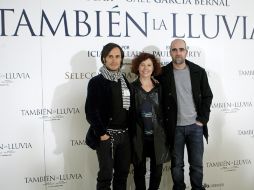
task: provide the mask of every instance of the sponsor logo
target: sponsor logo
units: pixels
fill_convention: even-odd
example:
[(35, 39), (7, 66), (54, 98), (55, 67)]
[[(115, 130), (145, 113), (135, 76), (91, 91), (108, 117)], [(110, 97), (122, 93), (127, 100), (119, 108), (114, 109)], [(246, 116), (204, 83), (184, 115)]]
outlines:
[(33, 148), (31, 143), (25, 142), (14, 142), (16, 143), (11, 143), (3, 144), (5, 143), (0, 144), (0, 156), (4, 157), (8, 156), (12, 156), (16, 153), (21, 150), (27, 149), (31, 149)]

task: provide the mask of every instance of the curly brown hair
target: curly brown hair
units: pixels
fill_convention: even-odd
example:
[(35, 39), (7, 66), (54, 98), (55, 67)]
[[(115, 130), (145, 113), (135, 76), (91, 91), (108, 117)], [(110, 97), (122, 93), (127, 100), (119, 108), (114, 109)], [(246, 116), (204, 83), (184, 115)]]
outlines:
[(132, 61), (132, 65), (131, 72), (136, 73), (134, 74), (139, 75), (139, 71), (138, 70), (139, 66), (141, 63), (142, 62), (148, 59), (150, 59), (151, 60), (153, 64), (154, 70), (152, 74), (152, 76), (156, 76), (160, 74), (161, 72), (161, 66), (159, 60), (157, 59), (156, 58), (153, 54), (143, 52), (141, 53), (135, 57)]

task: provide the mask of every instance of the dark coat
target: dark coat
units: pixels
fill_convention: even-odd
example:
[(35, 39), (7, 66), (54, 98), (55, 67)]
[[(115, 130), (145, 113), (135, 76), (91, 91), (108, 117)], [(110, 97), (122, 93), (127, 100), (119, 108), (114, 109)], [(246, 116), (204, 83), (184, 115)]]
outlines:
[[(106, 134), (108, 126), (109, 126), (112, 119), (112, 100), (111, 83), (112, 81), (106, 79), (101, 75), (103, 74), (99, 74), (91, 79), (88, 84), (87, 95), (85, 107), (86, 118), (90, 126), (86, 136), (86, 143), (90, 148), (95, 149), (98, 145), (100, 140), (100, 136)], [(129, 84), (127, 80), (125, 78), (125, 81), (129, 89)]]
[[(210, 110), (210, 106), (212, 101), (213, 95), (209, 85), (207, 75), (205, 70), (201, 67), (187, 60), (186, 59), (186, 64), (189, 66), (190, 72), (192, 91), (195, 107), (197, 114), (196, 120), (201, 122), (203, 125), (203, 130), (204, 136), (208, 143), (208, 132), (207, 123), (209, 120)], [(173, 66), (172, 62), (162, 68), (162, 75), (159, 76), (158, 79), (162, 86), (163, 98), (163, 111), (165, 120), (165, 124), (169, 136), (171, 147), (173, 147), (175, 131), (177, 120), (177, 99), (175, 83), (173, 71)]]
[[(143, 155), (144, 135), (144, 128), (142, 122), (142, 120), (137, 111), (139, 108), (140, 103), (138, 102), (139, 98), (136, 96), (138, 96), (138, 92), (141, 87), (141, 84), (138, 78), (137, 80), (132, 83), (131, 86), (132, 109), (131, 114), (131, 118), (132, 122), (131, 127), (131, 135), (130, 133), (133, 152), (133, 163), (135, 164), (139, 164), (143, 159)], [(167, 161), (169, 161), (170, 158), (169, 151), (170, 150), (168, 141), (166, 138), (166, 134), (163, 125), (162, 113), (161, 112), (160, 103), (158, 104), (160, 105), (155, 107), (155, 112), (157, 115), (158, 123), (160, 124), (155, 124), (154, 127), (154, 147), (150, 148), (154, 148), (155, 154), (156, 164), (161, 164)], [(155, 84), (155, 88), (158, 88), (158, 95), (160, 101), (161, 99), (161, 89), (159, 84)]]

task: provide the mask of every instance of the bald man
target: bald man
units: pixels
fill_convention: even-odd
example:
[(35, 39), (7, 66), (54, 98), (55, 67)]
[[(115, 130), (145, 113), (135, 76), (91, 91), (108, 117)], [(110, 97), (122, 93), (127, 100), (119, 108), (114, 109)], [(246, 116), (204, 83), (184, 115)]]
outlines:
[(176, 39), (171, 42), (170, 53), (172, 60), (170, 63), (162, 68), (162, 74), (158, 79), (162, 86), (163, 96), (163, 104), (165, 126), (168, 130), (168, 136), (170, 141), (172, 154), (171, 171), (174, 184), (173, 186), (173, 190), (185, 190), (186, 186), (184, 179), (184, 150), (186, 145), (188, 155), (190, 182), (191, 182), (192, 190), (200, 190), (205, 188), (202, 186), (203, 176), (203, 154), (204, 150), (203, 139), (203, 134), (207, 141), (208, 139), (208, 135), (207, 122), (209, 121), (210, 107), (212, 101), (213, 95), (209, 85), (207, 75), (205, 69), (187, 60), (186, 57), (188, 52), (186, 42), (181, 39)]

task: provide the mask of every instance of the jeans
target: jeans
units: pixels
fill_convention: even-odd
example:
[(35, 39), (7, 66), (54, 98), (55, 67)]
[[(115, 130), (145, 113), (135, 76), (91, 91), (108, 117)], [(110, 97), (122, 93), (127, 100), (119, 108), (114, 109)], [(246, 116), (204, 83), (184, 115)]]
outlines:
[(150, 157), (150, 175), (149, 186), (148, 190), (158, 190), (159, 188), (160, 183), (162, 174), (163, 164), (160, 164), (156, 165), (155, 153), (154, 148), (154, 141), (149, 139), (150, 140), (144, 140), (144, 145), (143, 149), (144, 153), (142, 162), (139, 164), (134, 164), (134, 179), (136, 190), (146, 190), (145, 178), (146, 170), (146, 157)]
[(187, 149), (189, 166), (189, 173), (192, 190), (202, 190), (203, 172), (203, 154), (204, 150), (203, 139), (203, 127), (199, 126), (196, 123), (191, 125), (183, 126), (176, 126), (174, 147), (172, 156), (171, 171), (174, 184), (173, 186), (173, 190), (185, 190), (186, 186), (184, 182), (184, 149), (186, 144)]
[(113, 151), (112, 153), (111, 139), (109, 139), (105, 141), (101, 141), (99, 146), (96, 150), (97, 155), (99, 164), (99, 170), (97, 180), (97, 190), (110, 190), (111, 182), (113, 178), (113, 190), (126, 190), (127, 177), (128, 177), (131, 158), (130, 157), (131, 153), (130, 146), (130, 142), (128, 132), (127, 132), (123, 134), (118, 134), (114, 135)]

